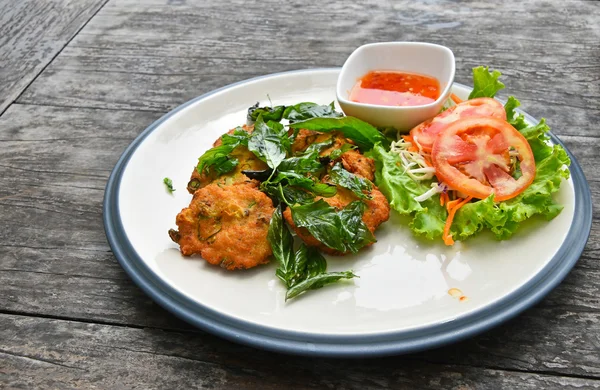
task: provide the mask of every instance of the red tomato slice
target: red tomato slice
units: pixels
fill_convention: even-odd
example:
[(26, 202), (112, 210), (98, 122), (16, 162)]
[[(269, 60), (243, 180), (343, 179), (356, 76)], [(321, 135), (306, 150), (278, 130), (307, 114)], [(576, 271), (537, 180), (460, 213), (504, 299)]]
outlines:
[(416, 142), (420, 145), (422, 150), (429, 153), (432, 149), (436, 136), (452, 123), (460, 119), (470, 117), (492, 117), (506, 120), (506, 113), (502, 104), (494, 99), (482, 97), (468, 100), (451, 107), (433, 118), (426, 121), (418, 125), (410, 131), (410, 134)]
[[(488, 117), (472, 117), (455, 121), (438, 134), (433, 146), (432, 155), (432, 162), (439, 180), (444, 182), (451, 188), (472, 197), (483, 199), (494, 193), (494, 201), (502, 201), (515, 197), (527, 188), (535, 178), (535, 160), (529, 144), (525, 138), (505, 120)], [(511, 175), (510, 152), (518, 157), (521, 176), (516, 179)]]

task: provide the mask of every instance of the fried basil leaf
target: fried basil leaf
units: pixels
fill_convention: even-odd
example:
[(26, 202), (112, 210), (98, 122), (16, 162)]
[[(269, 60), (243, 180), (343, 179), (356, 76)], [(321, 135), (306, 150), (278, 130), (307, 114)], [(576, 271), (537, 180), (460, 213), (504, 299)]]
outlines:
[(389, 140), (375, 127), (357, 118), (346, 116), (338, 118), (314, 118), (292, 123), (288, 126), (293, 129), (304, 129), (322, 132), (340, 131), (345, 137), (354, 141), (361, 150), (371, 150), (376, 143), (380, 143), (384, 146), (389, 146)]
[(334, 101), (328, 105), (320, 105), (310, 102), (303, 102), (295, 105), (286, 107), (283, 113), (283, 117), (291, 122), (296, 122), (312, 118), (331, 117), (335, 118), (344, 116), (342, 113), (335, 111)]
[(175, 190), (173, 187), (173, 183), (171, 179), (167, 177), (166, 176), (163, 180), (163, 182), (165, 185), (169, 193), (173, 193)]
[[(235, 148), (237, 146), (231, 145), (220, 145), (220, 146), (210, 149), (203, 154), (200, 158), (196, 169), (200, 173), (207, 172), (210, 167), (218, 168), (222, 165), (226, 164), (230, 160), (229, 155)], [(221, 168), (218, 170), (222, 173), (227, 173), (226, 169), (229, 168), (234, 169), (230, 166), (224, 166), (225, 169)]]
[(244, 146), (248, 146), (248, 141), (251, 135), (241, 127), (236, 127), (232, 134), (226, 133), (221, 136), (221, 141), (222, 145), (227, 145)]
[(357, 276), (351, 271), (326, 273), (327, 264), (325, 259), (315, 247), (310, 247), (302, 243), (294, 255), (294, 264), (293, 275), (289, 281), (289, 286), (286, 295), (286, 300), (293, 298), (307, 291), (320, 288), (328, 284), (336, 282), (342, 279), (350, 279)]
[(293, 238), (288, 228), (283, 222), (281, 207), (281, 204), (273, 213), (270, 223), (268, 233), (268, 239), (272, 249), (273, 255), (278, 262), (279, 266), (276, 272), (276, 276), (289, 288), (291, 279), (294, 273), (294, 267)]
[(278, 168), (279, 171), (283, 171), (301, 173), (301, 174), (316, 173), (322, 169), (323, 167), (318, 158), (318, 151), (311, 152), (313, 153), (288, 158), (282, 161)]
[(279, 123), (270, 121), (266, 124), (260, 115), (255, 123), (254, 130), (250, 136), (248, 143), (248, 148), (260, 159), (266, 163), (271, 169), (276, 169), (279, 165), (286, 157), (286, 140), (289, 145), (289, 140), (283, 126)]
[(360, 201), (354, 201), (348, 205), (342, 210), (339, 212), (342, 223), (342, 227), (346, 230), (346, 235), (357, 249), (357, 250), (369, 244), (376, 242), (376, 240), (373, 234), (362, 220), (362, 217), (366, 209), (366, 204)]
[(314, 193), (308, 191), (300, 188), (288, 185), (284, 187), (280, 185), (278, 186), (279, 190), (279, 194), (284, 198), (282, 200), (287, 204), (293, 205), (298, 204), (305, 204), (313, 202), (315, 197)]
[(231, 171), (237, 166), (238, 160), (229, 156), (232, 151), (239, 146), (248, 146), (250, 136), (251, 135), (240, 127), (239, 127), (234, 130), (233, 134), (224, 134), (221, 138), (222, 144), (207, 151), (198, 159), (197, 169), (198, 173), (208, 172), (211, 167), (220, 175)]
[(293, 298), (306, 291), (319, 288), (342, 279), (350, 279), (356, 276), (352, 271), (325, 273), (327, 266), (325, 258), (321, 255), (317, 249), (313, 247), (308, 247), (303, 242), (294, 253), (292, 234), (284, 223), (280, 205), (273, 213), (269, 227), (268, 234), (268, 238), (275, 258), (278, 262), (279, 266), (276, 271), (276, 276), (283, 282), (287, 289), (286, 300)]
[(316, 151), (317, 152), (317, 156), (323, 150), (333, 145), (334, 140), (333, 137), (330, 138), (324, 141), (317, 143), (312, 143), (301, 153), (299, 154), (304, 155), (308, 155), (312, 154)]
[(329, 284), (336, 282), (342, 279), (351, 279), (358, 276), (351, 271), (336, 272), (326, 273), (319, 274), (312, 277), (308, 278), (292, 287), (288, 290), (286, 296), (286, 300), (291, 299), (306, 291), (311, 290), (317, 289)]
[(268, 180), (271, 176), (273, 172), (271, 168), (259, 171), (251, 170), (242, 170), (241, 172), (245, 175), (251, 179), (257, 180), (261, 182)]
[(284, 111), (286, 108), (285, 106), (265, 107), (260, 107), (259, 102), (256, 103), (256, 104), (248, 108), (247, 119), (252, 122), (257, 121), (258, 117), (262, 116), (264, 121), (269, 121), (280, 122), (283, 116)]
[[(293, 172), (278, 172), (274, 178), (261, 184), (261, 189), (270, 195), (278, 198), (283, 202), (290, 205), (297, 203), (306, 203), (305, 201), (309, 196), (320, 195), (318, 196), (329, 197), (334, 196), (337, 192), (336, 186), (318, 182), (315, 177), (306, 176)], [(285, 191), (289, 186), (296, 187), (297, 191), (290, 191), (293, 198), (288, 198)], [(302, 189), (310, 195), (303, 195), (297, 192)], [(284, 189), (283, 194), (279, 189), (279, 185)], [(299, 198), (300, 202), (296, 202)]]
[(366, 192), (370, 192), (372, 188), (371, 182), (363, 178), (353, 174), (344, 169), (340, 163), (336, 163), (329, 172), (329, 181), (332, 183), (352, 191), (359, 199), (371, 199), (370, 195), (364, 193)]
[(296, 226), (306, 228), (314, 237), (325, 245), (341, 252), (350, 252), (355, 253), (369, 242), (373, 242), (372, 235), (362, 220), (362, 216), (364, 211), (364, 206), (355, 205), (356, 201), (350, 204), (340, 212), (320, 198), (319, 200), (311, 204), (296, 206), (291, 207), (293, 221)]

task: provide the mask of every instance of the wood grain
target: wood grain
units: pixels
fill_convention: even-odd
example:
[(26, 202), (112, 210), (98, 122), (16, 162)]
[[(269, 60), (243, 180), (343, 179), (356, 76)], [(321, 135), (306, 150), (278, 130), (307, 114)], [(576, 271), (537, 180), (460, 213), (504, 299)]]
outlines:
[(470, 68), (484, 64), (503, 71), (508, 93), (518, 96), (528, 112), (536, 117), (546, 117), (557, 134), (600, 136), (600, 131), (595, 124), (600, 121), (600, 29), (597, 22), (600, 18), (600, 7), (597, 2), (567, 1), (538, 1), (503, 4), (475, 1), (456, 4), (448, 1), (417, 2), (409, 1), (389, 2), (359, 1), (349, 5), (345, 2), (280, 2), (272, 0), (249, 4), (238, 0), (219, 5), (207, 2), (152, 0), (142, 6), (132, 0), (109, 2), (25, 93), (20, 102), (55, 105), (167, 111), (196, 96), (227, 84), (259, 75), (301, 68), (340, 66), (355, 47), (368, 42), (396, 40), (427, 41), (446, 45), (454, 51), (457, 59), (457, 82), (471, 84)]
[[(600, 388), (600, 380), (471, 367), (458, 362), (450, 364), (437, 364), (405, 359), (381, 359), (369, 361), (312, 359), (271, 354), (204, 338), (199, 335), (148, 329), (137, 329), (8, 315), (0, 315), (0, 339), (5, 340), (0, 351), (3, 360), (2, 373), (8, 386), (37, 386), (66, 389), (92, 386), (106, 388), (203, 388), (270, 389), (293, 388), (306, 389), (323, 388), (346, 389), (437, 389), (442, 388), (469, 389), (509, 388), (513, 389), (564, 388)], [(23, 333), (30, 336), (22, 340)]]
[(32, 0), (23, 0), (19, 1), (0, 1), (0, 115), (10, 105), (63, 48), (79, 30), (100, 8), (107, 0), (83, 0), (79, 1), (63, 0), (44, 1)]

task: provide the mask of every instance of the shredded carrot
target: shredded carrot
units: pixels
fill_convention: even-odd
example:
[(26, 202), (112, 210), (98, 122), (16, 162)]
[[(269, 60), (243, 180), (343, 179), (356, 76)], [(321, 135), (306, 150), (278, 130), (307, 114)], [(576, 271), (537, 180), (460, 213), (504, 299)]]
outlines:
[(440, 205), (443, 206), (447, 203), (449, 202), (449, 197), (447, 193), (446, 192), (442, 192), (440, 195)]
[(462, 102), (462, 98), (461, 100), (457, 95), (456, 96), (453, 92), (450, 97), (451, 97), (451, 99), (455, 102), (453, 103), (458, 104)]
[[(454, 241), (450, 232), (450, 228), (454, 218), (456, 212), (464, 205), (469, 202), (473, 198), (470, 196), (463, 199), (457, 199), (448, 203), (447, 205), (449, 212), (449, 214), (445, 224), (443, 233), (442, 237), (446, 245), (453, 245)], [(453, 203), (457, 201), (459, 203)], [(452, 202), (452, 206), (450, 205)]]
[(421, 153), (421, 155), (427, 166), (432, 167), (433, 165), (432, 163), (429, 155)]
[(419, 150), (412, 136), (410, 135), (403, 135), (402, 137), (404, 141), (411, 144), (411, 146), (406, 150), (413, 152), (419, 152)]
[(459, 199), (452, 200), (447, 202), (446, 205), (447, 211), (450, 212), (452, 208), (453, 208), (457, 205), (464, 199), (460, 198), (457, 198)]

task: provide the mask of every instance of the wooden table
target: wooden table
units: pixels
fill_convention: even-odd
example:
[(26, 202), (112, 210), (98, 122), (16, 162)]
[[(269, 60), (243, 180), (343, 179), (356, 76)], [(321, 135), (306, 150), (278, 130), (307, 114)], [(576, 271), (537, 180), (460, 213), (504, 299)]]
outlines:
[[(401, 1), (304, 1), (130, 0), (3, 0), (0, 9), (0, 388), (320, 388), (345, 389), (430, 388), (484, 389), (503, 388), (600, 388), (600, 85), (600, 2), (561, 0), (516, 2), (502, 6), (499, 2)], [(576, 267), (560, 286), (535, 307), (506, 324), (470, 340), (436, 350), (406, 356), (364, 360), (336, 360), (284, 356), (234, 344), (190, 327), (156, 305), (137, 288), (118, 265), (107, 243), (102, 225), (102, 201), (107, 178), (125, 147), (150, 123), (181, 103), (216, 88), (254, 76), (294, 69), (340, 66), (354, 48), (370, 41), (425, 40), (449, 46), (457, 56), (457, 82), (470, 84), (470, 68), (484, 63), (503, 72), (508, 91), (520, 98), (526, 111), (536, 117), (546, 117), (553, 130), (575, 155), (589, 180), (595, 206), (591, 236)]]

